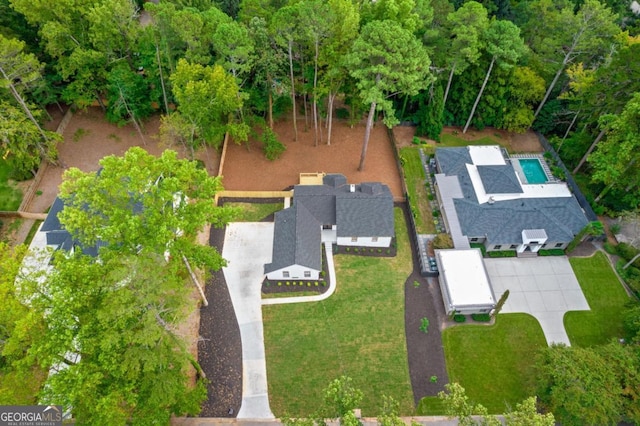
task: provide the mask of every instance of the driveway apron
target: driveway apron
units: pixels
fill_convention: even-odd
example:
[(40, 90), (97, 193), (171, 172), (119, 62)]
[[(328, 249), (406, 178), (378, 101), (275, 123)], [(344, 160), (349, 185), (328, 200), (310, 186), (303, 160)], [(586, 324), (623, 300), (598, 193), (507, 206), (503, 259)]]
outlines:
[(232, 223), (227, 226), (222, 256), (227, 260), (227, 265), (223, 270), (239, 325), (242, 344), (243, 370), (243, 385), (242, 404), (237, 419), (262, 419), (275, 418), (269, 407), (261, 302), (261, 284), (264, 276), (263, 269), (265, 263), (270, 263), (274, 229), (273, 223)]

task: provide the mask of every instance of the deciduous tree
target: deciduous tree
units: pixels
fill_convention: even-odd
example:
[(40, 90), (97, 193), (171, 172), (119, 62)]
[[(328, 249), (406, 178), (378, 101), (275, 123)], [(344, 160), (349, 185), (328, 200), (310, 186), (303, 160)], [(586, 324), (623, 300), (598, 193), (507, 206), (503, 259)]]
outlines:
[[(589, 163), (593, 169), (592, 180), (605, 185), (603, 192), (615, 187), (626, 192), (637, 190), (640, 180), (640, 171), (637, 164), (640, 159), (640, 92), (635, 94), (620, 115), (606, 115), (601, 117), (601, 127), (606, 136), (593, 153), (588, 158)], [(597, 202), (603, 196), (602, 192), (597, 198)]]
[[(631, 347), (615, 342), (603, 347), (589, 348), (553, 346), (543, 351), (537, 363), (538, 397), (545, 408), (553, 413), (562, 424), (572, 425), (595, 424), (614, 424), (631, 415), (637, 416), (638, 396), (638, 358)], [(629, 411), (629, 407), (634, 407), (636, 415)], [(627, 393), (635, 386), (632, 394)], [(621, 365), (622, 358), (628, 358)], [(620, 356), (620, 350), (625, 354)]]
[(237, 120), (234, 116), (242, 106), (242, 98), (235, 78), (224, 70), (220, 65), (208, 66), (190, 63), (182, 59), (178, 63), (177, 69), (170, 77), (174, 95), (178, 103), (178, 112), (197, 129), (193, 143), (198, 146), (204, 143), (219, 146), (227, 132), (233, 137), (236, 142), (246, 141), (248, 137), (248, 126), (244, 123)]
[(527, 24), (526, 31), (530, 46), (543, 63), (552, 65), (548, 70), (553, 73), (553, 77), (541, 102), (533, 115), (537, 117), (568, 65), (581, 60), (586, 64), (599, 64), (615, 42), (615, 36), (620, 32), (620, 28), (615, 24), (615, 15), (604, 5), (597, 0), (586, 0), (575, 14), (572, 3), (565, 4), (560, 10), (549, 0), (538, 0), (530, 6), (534, 12), (535, 19), (531, 19)]
[[(25, 179), (34, 176), (42, 160), (55, 161), (57, 155), (56, 144), (63, 139), (56, 133), (45, 131), (48, 140), (43, 141), (41, 133), (31, 120), (27, 118), (22, 110), (4, 101), (0, 101), (0, 154), (12, 167), (14, 176), (21, 179)], [(37, 115), (33, 118), (39, 118), (39, 110), (34, 110)]]
[(162, 255), (166, 252), (174, 259), (180, 259), (184, 255), (197, 266), (217, 269), (223, 264), (220, 256), (213, 248), (196, 244), (195, 239), (197, 235), (208, 222), (217, 227), (227, 222), (230, 217), (230, 210), (214, 206), (212, 201), (215, 193), (221, 189), (220, 179), (209, 177), (206, 170), (198, 168), (196, 162), (178, 159), (174, 151), (166, 150), (158, 159), (140, 148), (135, 147), (128, 150), (123, 157), (107, 156), (100, 161), (101, 171), (85, 173), (75, 168), (68, 169), (64, 175), (64, 181), (60, 187), (60, 196), (65, 203), (65, 208), (59, 215), (60, 222), (83, 245), (91, 246), (98, 242), (122, 253), (134, 254), (144, 252)]

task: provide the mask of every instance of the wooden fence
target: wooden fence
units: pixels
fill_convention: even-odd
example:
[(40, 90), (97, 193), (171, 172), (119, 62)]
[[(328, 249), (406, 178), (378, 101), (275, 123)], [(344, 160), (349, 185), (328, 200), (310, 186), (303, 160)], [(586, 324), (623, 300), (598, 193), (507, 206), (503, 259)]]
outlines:
[(18, 210), (20, 211), (0, 211), (0, 217), (11, 218), (20, 218), (36, 220), (45, 220), (48, 214), (44, 213), (32, 213), (24, 211)]

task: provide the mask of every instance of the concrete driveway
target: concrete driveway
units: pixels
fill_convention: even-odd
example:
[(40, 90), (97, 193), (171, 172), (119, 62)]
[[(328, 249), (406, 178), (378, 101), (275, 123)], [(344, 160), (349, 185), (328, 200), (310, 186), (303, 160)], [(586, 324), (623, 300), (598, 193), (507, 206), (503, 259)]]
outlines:
[(563, 322), (564, 314), (569, 311), (590, 310), (589, 306), (566, 256), (552, 256), (548, 257), (524, 258), (508, 258), (484, 259), (496, 298), (500, 297), (507, 288), (511, 292), (501, 312), (506, 313), (529, 313), (539, 321), (548, 344), (559, 343), (570, 344)]
[(261, 284), (264, 276), (263, 265), (271, 262), (271, 258), (274, 229), (274, 223), (232, 223), (227, 225), (222, 255), (229, 263), (223, 270), (240, 329), (242, 345), (243, 369), (243, 385), (242, 404), (237, 416), (238, 419), (262, 419), (275, 418), (269, 407), (263, 328), (261, 302)]

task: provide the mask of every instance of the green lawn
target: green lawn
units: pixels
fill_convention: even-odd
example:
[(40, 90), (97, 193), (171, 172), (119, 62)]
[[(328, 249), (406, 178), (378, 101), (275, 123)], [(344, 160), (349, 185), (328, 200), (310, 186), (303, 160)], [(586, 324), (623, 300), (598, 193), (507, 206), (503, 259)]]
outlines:
[(5, 161), (0, 158), (0, 210), (7, 211), (14, 211), (18, 209), (22, 200), (22, 194), (20, 190), (16, 188), (13, 184), (9, 182), (10, 167)]
[(233, 202), (226, 202), (225, 206), (240, 208), (240, 215), (234, 220), (240, 222), (257, 222), (263, 219), (269, 215), (275, 212), (283, 209), (283, 203), (255, 203)]
[(322, 391), (330, 381), (342, 375), (349, 375), (366, 396), (361, 404), (364, 415), (370, 416), (378, 414), (383, 394), (391, 396), (400, 403), (400, 413), (408, 415), (413, 414), (413, 397), (409, 378), (404, 325), (404, 283), (413, 268), (405, 220), (400, 209), (395, 209), (398, 255), (393, 258), (378, 258), (343, 255), (336, 256), (337, 288), (335, 294), (323, 302), (268, 306), (263, 307), (264, 329), (270, 403), (275, 415), (302, 416), (312, 414), (322, 399)]
[(441, 141), (437, 146), (448, 147), (463, 147), (471, 145), (495, 145), (497, 144), (502, 146), (501, 140), (499, 138), (487, 136), (474, 140), (466, 140), (458, 137), (454, 135), (450, 134), (443, 133), (441, 136)]
[[(443, 332), (443, 342), (450, 382), (458, 382), (464, 387), (470, 399), (487, 407), (490, 413), (504, 413), (508, 406), (513, 406), (531, 395), (535, 379), (533, 370), (534, 356), (538, 350), (547, 346), (543, 332), (537, 320), (528, 314), (499, 314), (494, 326), (466, 325), (449, 328)], [(433, 401), (425, 401), (427, 406), (433, 406)]]
[(431, 234), (435, 233), (435, 226), (433, 222), (432, 214), (428, 199), (428, 192), (425, 186), (425, 174), (422, 165), (419, 153), (419, 147), (405, 147), (400, 150), (400, 155), (404, 160), (403, 169), (408, 192), (412, 204), (417, 210), (416, 225), (418, 233), (425, 234)]
[(603, 253), (599, 252), (588, 258), (570, 258), (571, 264), (591, 309), (590, 311), (574, 311), (566, 313), (564, 319), (565, 328), (572, 344), (578, 346), (592, 346), (607, 343), (613, 338), (618, 338), (624, 336), (621, 314), (629, 298), (614, 273)]

